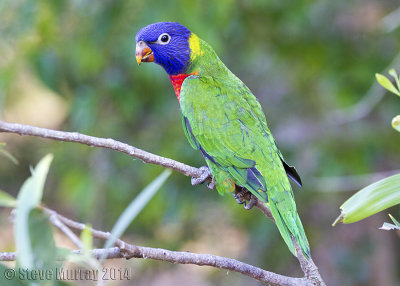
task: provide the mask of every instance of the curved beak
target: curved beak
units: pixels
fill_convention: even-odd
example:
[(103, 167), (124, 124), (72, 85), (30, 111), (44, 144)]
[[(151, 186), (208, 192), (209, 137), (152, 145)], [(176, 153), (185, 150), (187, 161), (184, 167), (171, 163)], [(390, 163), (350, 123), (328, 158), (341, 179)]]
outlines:
[(144, 41), (139, 41), (136, 45), (136, 60), (139, 66), (141, 63), (142, 62), (151, 62), (155, 61), (153, 52), (150, 48)]

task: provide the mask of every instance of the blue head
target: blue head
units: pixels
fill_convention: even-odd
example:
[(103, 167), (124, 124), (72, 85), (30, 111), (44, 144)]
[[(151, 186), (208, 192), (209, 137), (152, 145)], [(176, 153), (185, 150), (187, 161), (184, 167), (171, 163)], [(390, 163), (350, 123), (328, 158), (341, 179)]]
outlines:
[(170, 22), (159, 22), (146, 26), (139, 31), (136, 36), (136, 59), (139, 65), (142, 62), (154, 62), (162, 66), (169, 75), (177, 75), (185, 72), (190, 63), (190, 56), (189, 39), (192, 33), (186, 28), (178, 23)]

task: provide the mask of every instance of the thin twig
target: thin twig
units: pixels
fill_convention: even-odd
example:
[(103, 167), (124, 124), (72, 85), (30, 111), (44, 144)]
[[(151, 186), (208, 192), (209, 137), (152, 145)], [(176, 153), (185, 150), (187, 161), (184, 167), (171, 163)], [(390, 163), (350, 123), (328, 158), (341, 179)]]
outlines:
[(75, 132), (67, 132), (54, 130), (32, 126), (13, 123), (8, 123), (0, 120), (0, 132), (15, 133), (21, 135), (26, 135), (39, 137), (61, 141), (80, 143), (85, 145), (110, 149), (130, 155), (139, 159), (146, 163), (154, 164), (177, 171), (187, 176), (198, 177), (203, 173), (198, 168), (192, 167), (177, 161), (150, 153), (140, 149), (110, 138), (101, 138), (87, 135)]
[[(105, 259), (109, 259), (124, 258), (124, 255), (121, 253), (120, 248), (116, 247), (111, 247), (113, 248), (103, 249), (94, 249), (88, 252), (92, 255), (92, 256), (99, 260), (103, 257), (102, 256), (106, 254)], [(17, 257), (17, 256), (16, 252), (0, 252), (0, 261), (5, 261), (9, 262), (16, 261)], [(72, 255), (73, 254), (79, 254), (77, 255), (83, 254), (83, 251), (80, 249), (76, 250), (71, 250)], [(66, 258), (64, 256), (56, 258), (58, 261), (62, 261)]]
[(61, 222), (56, 213), (47, 209), (48, 210), (50, 222), (66, 235), (80, 250), (82, 247), (82, 243), (78, 237), (72, 232), (70, 228), (68, 228), (65, 224)]
[(301, 248), (297, 241), (292, 237), (292, 240), (295, 248), (296, 254), (303, 272), (308, 279), (311, 283), (312, 285), (325, 286), (327, 286), (326, 285), (321, 276), (316, 265), (314, 263), (311, 257), (308, 259), (305, 257)]
[(270, 210), (267, 206), (266, 204), (261, 201), (257, 199), (257, 202), (255, 206), (256, 207), (265, 215), (274, 222), (275, 222), (275, 219), (274, 219)]
[(16, 261), (16, 259), (17, 257), (15, 252), (0, 252), (0, 261)]

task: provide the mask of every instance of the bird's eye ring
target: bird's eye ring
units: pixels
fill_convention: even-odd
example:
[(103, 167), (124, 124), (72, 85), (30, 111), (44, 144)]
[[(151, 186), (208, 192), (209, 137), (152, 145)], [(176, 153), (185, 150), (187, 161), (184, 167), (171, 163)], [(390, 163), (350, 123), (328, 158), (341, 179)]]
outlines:
[(171, 36), (169, 34), (165, 33), (164, 33), (160, 35), (158, 39), (158, 43), (164, 45), (168, 44), (170, 42), (171, 38)]

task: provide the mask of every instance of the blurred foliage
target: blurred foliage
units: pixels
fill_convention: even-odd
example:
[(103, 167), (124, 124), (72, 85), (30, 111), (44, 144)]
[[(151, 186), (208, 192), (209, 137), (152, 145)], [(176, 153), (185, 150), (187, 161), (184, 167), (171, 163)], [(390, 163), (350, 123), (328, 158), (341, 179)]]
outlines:
[(4, 151), (4, 146), (7, 144), (3, 143), (0, 142), (0, 155), (1, 155), (7, 158), (12, 162), (15, 164), (18, 164), (18, 160), (8, 152), (5, 149)]
[[(386, 178), (372, 184), (364, 188), (356, 193), (340, 206), (341, 214), (333, 224), (334, 227), (338, 222), (349, 223), (356, 222), (383, 210), (391, 207), (400, 203), (400, 173)], [(392, 93), (396, 95), (400, 96), (400, 80), (397, 72), (392, 68), (388, 73), (395, 79), (395, 85), (385, 76), (377, 73), (376, 78), (380, 85)], [(399, 131), (396, 124), (396, 116), (392, 121), (392, 126)], [(394, 217), (390, 218), (395, 222)]]
[[(19, 193), (16, 201), (15, 222), (14, 228), (15, 246), (17, 250), (17, 259), (15, 271), (8, 269), (3, 265), (1, 267), (1, 274), (0, 281), (2, 285), (10, 284), (21, 285), (33, 285), (33, 282), (26, 281), (26, 277), (33, 277), (35, 276), (24, 275), (25, 279), (19, 279), (20, 276), (15, 274), (28, 270), (47, 271), (53, 270), (54, 274), (56, 267), (60, 265), (56, 261), (57, 253), (53, 235), (53, 230), (50, 224), (48, 215), (43, 210), (39, 208), (42, 198), (44, 185), (53, 156), (47, 154), (38, 164), (35, 169), (32, 169), (32, 175), (24, 183)], [(1, 206), (10, 206), (9, 203), (12, 202), (11, 196), (6, 196), (2, 194), (0, 202)], [(40, 285), (54, 285), (55, 278), (54, 276)], [(6, 271), (15, 275), (7, 275)]]
[[(316, 1), (269, 1), (257, 0), (185, 1), (181, 0), (161, 1), (108, 1), (62, 0), (58, 1), (0, 0), (0, 119), (118, 139), (153, 153), (172, 158), (196, 166), (205, 164), (200, 154), (191, 149), (182, 131), (178, 104), (167, 76), (161, 68), (153, 64), (137, 67), (134, 57), (134, 36), (142, 26), (159, 21), (178, 21), (188, 27), (212, 46), (227, 66), (245, 82), (260, 100), (279, 146), (287, 161), (297, 167), (304, 182), (303, 190), (295, 193), (298, 209), (310, 241), (313, 257), (329, 285), (391, 285), (400, 280), (398, 241), (394, 232), (370, 233), (371, 226), (380, 226), (382, 219), (369, 218), (351, 228), (344, 226), (330, 227), (338, 207), (349, 195), (339, 191), (354, 191), (378, 179), (374, 176), (350, 186), (319, 179), (382, 172), (400, 167), (398, 134), (386, 124), (400, 108), (400, 102), (394, 97), (385, 97), (363, 118), (343, 124), (334, 116), (338, 110), (344, 112), (364, 98), (373, 83), (373, 75), (389, 66), (399, 53), (400, 35), (396, 17), (386, 17), (398, 10), (398, 0)], [(144, 245), (217, 254), (237, 258), (269, 270), (290, 275), (301, 275), (297, 262), (287, 250), (274, 225), (256, 211), (246, 211), (229, 196), (221, 197), (204, 186), (191, 187), (189, 179), (175, 172), (126, 232), (125, 240)], [(122, 212), (143, 187), (161, 172), (162, 168), (144, 164), (125, 155), (74, 144), (48, 141), (43, 139), (0, 134), (0, 142), (8, 142), (4, 149), (18, 159), (19, 165), (15, 165), (0, 154), (0, 188), (15, 196), (22, 183), (28, 175), (28, 166), (51, 151), (55, 156), (43, 202), (61, 213), (104, 230), (110, 230)], [(136, 285), (174, 285), (176, 281), (189, 285), (238, 285), (254, 283), (239, 275), (211, 269), (201, 270), (147, 261), (130, 261)], [(6, 236), (0, 236), (1, 250), (13, 250), (12, 244)], [(390, 210), (397, 217), (399, 206)], [(390, 250), (381, 249), (380, 245), (386, 245)]]
[[(390, 71), (389, 69), (389, 74), (394, 78), (396, 86), (386, 77), (380, 74), (376, 74), (376, 77), (379, 83), (386, 89), (392, 93), (398, 96), (400, 96), (400, 80), (399, 76), (395, 70), (391, 69)], [(400, 115), (398, 115), (392, 119), (392, 127), (396, 130), (400, 132)]]
[(172, 171), (170, 169), (166, 169), (162, 173), (140, 192), (140, 193), (128, 206), (123, 212), (115, 223), (111, 231), (111, 235), (104, 244), (105, 249), (112, 247), (116, 241), (125, 231), (136, 217), (143, 209), (149, 202), (161, 187), (170, 175)]
[[(79, 271), (92, 270), (97, 271), (100, 280), (104, 279), (104, 272), (99, 261), (95, 259), (91, 252), (94, 248), (92, 230), (87, 224), (81, 232), (79, 246), (82, 251), (81, 255), (74, 254), (64, 249), (58, 247), (55, 243), (53, 230), (50, 225), (52, 221), (47, 211), (40, 205), (43, 194), (44, 186), (53, 156), (49, 154), (42, 159), (32, 171), (32, 175), (25, 181), (19, 192), (17, 200), (5, 192), (0, 191), (0, 206), (7, 207), (15, 207), (14, 234), (17, 257), (15, 268), (11, 269), (0, 263), (0, 284), (5, 285), (11, 283), (18, 285), (64, 285), (61, 276), (73, 270), (66, 267), (68, 262), (83, 266)], [(143, 190), (132, 202), (117, 221), (111, 232), (110, 238), (106, 241), (104, 248), (110, 248), (122, 234), (162, 185), (171, 173), (171, 170), (166, 170)], [(56, 257), (63, 257), (62, 261), (56, 261)]]

